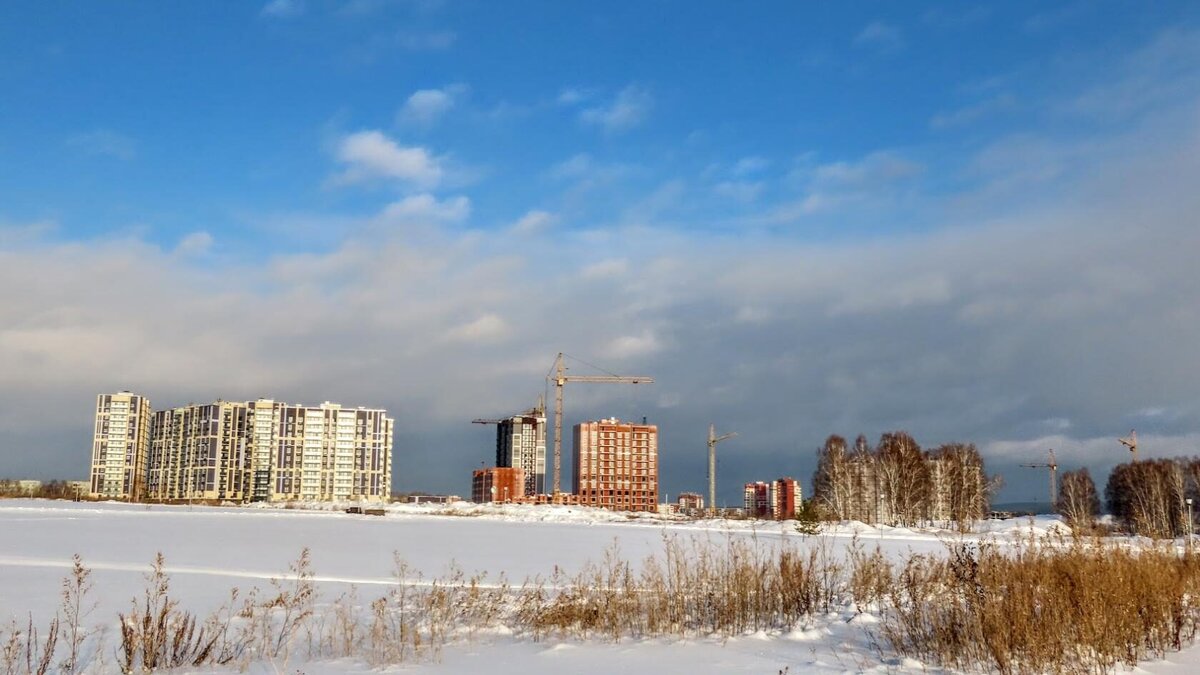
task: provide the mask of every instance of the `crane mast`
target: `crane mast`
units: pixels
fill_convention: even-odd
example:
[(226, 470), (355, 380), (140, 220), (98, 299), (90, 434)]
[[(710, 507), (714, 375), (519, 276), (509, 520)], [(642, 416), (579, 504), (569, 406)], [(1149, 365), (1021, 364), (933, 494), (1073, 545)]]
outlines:
[(707, 442), (708, 452), (708, 488), (709, 506), (710, 512), (715, 516), (717, 512), (716, 501), (716, 445), (720, 442), (736, 436), (738, 432), (730, 432), (717, 437), (715, 430), (715, 425), (710, 423)]
[(1051, 508), (1054, 508), (1057, 501), (1057, 465), (1053, 449), (1048, 450), (1048, 462), (1044, 463), (1027, 463), (1019, 465), (1026, 468), (1046, 468), (1049, 470), (1050, 492), (1050, 500)]
[(655, 382), (653, 378), (646, 376), (625, 376), (615, 375), (591, 376), (567, 375), (564, 360), (564, 354), (560, 351), (556, 358), (552, 376), (547, 378), (555, 385), (555, 416), (553, 470), (553, 493), (556, 497), (561, 492), (561, 456), (564, 385), (569, 382), (596, 383), (647, 384)]

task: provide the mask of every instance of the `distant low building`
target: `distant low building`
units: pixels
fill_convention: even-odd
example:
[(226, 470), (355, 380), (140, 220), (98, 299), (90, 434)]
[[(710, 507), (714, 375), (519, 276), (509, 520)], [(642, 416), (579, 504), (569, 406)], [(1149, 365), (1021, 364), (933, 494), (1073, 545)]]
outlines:
[(681, 492), (677, 498), (677, 504), (680, 512), (689, 515), (698, 515), (702, 513), (705, 505), (704, 498), (701, 494), (694, 492)]
[(43, 482), (39, 480), (16, 480), (17, 488), (20, 494), (26, 496), (31, 496), (40, 491), (43, 485)]
[(455, 502), (462, 501), (459, 495), (441, 495), (419, 494), (410, 494), (399, 499), (400, 502), (414, 504), (450, 504)]

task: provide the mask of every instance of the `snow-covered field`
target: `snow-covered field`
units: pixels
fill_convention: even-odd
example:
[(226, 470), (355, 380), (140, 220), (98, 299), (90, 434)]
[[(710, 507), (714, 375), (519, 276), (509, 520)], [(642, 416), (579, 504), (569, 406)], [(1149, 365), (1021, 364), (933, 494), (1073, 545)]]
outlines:
[[(356, 516), (334, 511), (129, 505), (12, 500), (0, 501), (0, 615), (44, 624), (59, 607), (60, 581), (69, 571), (74, 553), (93, 571), (95, 608), (84, 623), (106, 632), (106, 652), (93, 662), (90, 672), (115, 672), (116, 617), (145, 586), (144, 576), (157, 552), (165, 556), (173, 596), (188, 610), (202, 616), (219, 607), (232, 587), (270, 589), (271, 580), (283, 578), (304, 547), (309, 548), (322, 602), (329, 602), (353, 586), (367, 603), (394, 584), (394, 552), (425, 579), (444, 575), (453, 563), (469, 575), (480, 571), (493, 581), (502, 574), (510, 581), (574, 571), (616, 546), (622, 557), (634, 563), (663, 550), (664, 537), (724, 541), (729, 537), (754, 537), (766, 542), (787, 539), (799, 546), (826, 545), (842, 550), (855, 538), (898, 559), (912, 552), (939, 552), (955, 533), (843, 524), (818, 537), (803, 537), (790, 525), (744, 521), (685, 521), (623, 515), (575, 507), (392, 506), (384, 517)], [(605, 673), (650, 669), (658, 673), (752, 673), (759, 675), (808, 672), (923, 671), (922, 663), (891, 658), (873, 632), (878, 618), (846, 609), (782, 634), (755, 633), (729, 639), (587, 641), (535, 641), (497, 634), (452, 642), (439, 659), (394, 667), (392, 671), (410, 673)], [(1062, 525), (1052, 518), (988, 523), (978, 537), (1006, 538), (1050, 531)], [(258, 672), (369, 672), (368, 664), (338, 661), (300, 664), (256, 664)], [(1145, 664), (1138, 670), (1165, 673), (1200, 672), (1200, 648), (1193, 647), (1162, 662)]]

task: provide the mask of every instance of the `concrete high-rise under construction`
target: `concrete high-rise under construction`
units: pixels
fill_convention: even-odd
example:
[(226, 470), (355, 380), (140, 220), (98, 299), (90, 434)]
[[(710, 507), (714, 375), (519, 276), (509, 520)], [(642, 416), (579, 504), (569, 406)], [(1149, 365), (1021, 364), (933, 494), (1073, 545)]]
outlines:
[(496, 452), (496, 467), (523, 469), (524, 474), (524, 494), (530, 496), (545, 493), (546, 453), (546, 418), (544, 407), (540, 404), (528, 411), (497, 421)]
[(657, 425), (629, 423), (611, 418), (578, 424), (574, 428), (574, 462), (573, 487), (581, 505), (597, 506), (614, 510), (639, 511), (656, 511), (658, 498)]

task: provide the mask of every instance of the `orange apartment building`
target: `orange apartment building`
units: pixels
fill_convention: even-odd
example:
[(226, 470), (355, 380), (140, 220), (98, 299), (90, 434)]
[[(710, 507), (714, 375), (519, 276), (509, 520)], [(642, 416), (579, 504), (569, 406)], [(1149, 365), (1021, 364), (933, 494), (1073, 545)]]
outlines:
[(777, 479), (769, 483), (761, 482), (745, 483), (744, 488), (744, 507), (746, 516), (752, 518), (768, 518), (783, 520), (795, 518), (802, 510), (802, 494), (799, 482), (789, 477)]
[(574, 427), (573, 474), (573, 488), (580, 505), (596, 506), (619, 511), (656, 511), (658, 498), (657, 425), (621, 422), (615, 418), (580, 423)]
[(745, 515), (750, 518), (767, 518), (772, 516), (771, 509), (770, 491), (771, 485), (760, 481), (744, 484), (744, 503)]
[(789, 477), (775, 479), (771, 485), (771, 505), (773, 517), (777, 520), (793, 519), (801, 513), (802, 507), (802, 490), (798, 481)]
[(504, 503), (525, 501), (526, 476), (524, 470), (518, 467), (491, 467), (474, 471), (472, 482), (472, 501), (476, 503)]

